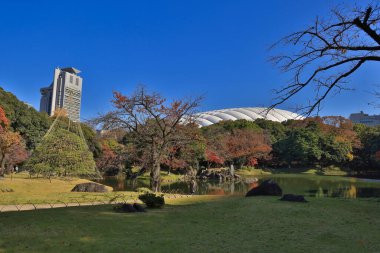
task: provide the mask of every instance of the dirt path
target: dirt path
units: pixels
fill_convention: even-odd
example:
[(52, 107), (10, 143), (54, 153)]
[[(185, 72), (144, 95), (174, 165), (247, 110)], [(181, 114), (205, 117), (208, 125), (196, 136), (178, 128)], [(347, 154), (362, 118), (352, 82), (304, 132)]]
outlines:
[(65, 203), (45, 204), (29, 204), (9, 205), (0, 205), (0, 213), (4, 212), (19, 211), (25, 211), (34, 210), (45, 209), (58, 208), (71, 207), (86, 206), (90, 206), (107, 204), (109, 203), (101, 202), (92, 202), (90, 203)]

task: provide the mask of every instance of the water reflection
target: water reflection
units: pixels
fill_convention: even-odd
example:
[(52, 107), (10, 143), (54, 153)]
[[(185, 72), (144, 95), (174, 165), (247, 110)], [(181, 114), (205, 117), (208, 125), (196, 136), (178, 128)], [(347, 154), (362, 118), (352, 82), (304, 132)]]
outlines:
[[(258, 185), (260, 181), (270, 178), (274, 179), (280, 186), (283, 190), (284, 194), (288, 193), (299, 194), (312, 197), (332, 197), (355, 198), (362, 198), (375, 197), (380, 198), (380, 181), (368, 181), (351, 178), (316, 176), (290, 175), (272, 175), (268, 177), (259, 178), (259, 182), (255, 182), (254, 178), (246, 178), (238, 182), (197, 181), (198, 187), (196, 194), (203, 195), (207, 194), (212, 195), (243, 195), (250, 189)], [(113, 187), (115, 191), (123, 191), (127, 190), (132, 191), (142, 187), (149, 188), (149, 180), (126, 180), (122, 178), (105, 178), (99, 182)], [(166, 191), (189, 194), (189, 184), (186, 182), (181, 182), (163, 183), (161, 190)]]

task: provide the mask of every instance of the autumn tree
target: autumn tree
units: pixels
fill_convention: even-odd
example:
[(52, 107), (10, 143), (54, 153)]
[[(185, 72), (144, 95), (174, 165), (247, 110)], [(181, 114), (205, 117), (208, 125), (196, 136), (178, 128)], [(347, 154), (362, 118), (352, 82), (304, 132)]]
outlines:
[(105, 174), (113, 175), (121, 173), (125, 167), (126, 162), (129, 157), (129, 153), (127, 147), (122, 144), (118, 143), (116, 139), (111, 138), (101, 139), (100, 143), (102, 151), (100, 156), (96, 158), (96, 164), (99, 171)]
[(203, 127), (202, 131), (207, 141), (207, 145), (206, 149), (205, 158), (208, 164), (222, 164), (226, 162), (237, 165), (238, 168), (244, 165), (249, 165), (251, 160), (255, 164), (257, 164), (257, 160), (262, 160), (268, 158), (271, 150), (271, 143), (269, 135), (269, 131), (264, 130), (261, 128), (254, 122), (243, 120), (238, 120), (234, 121), (222, 121), (207, 127)]
[(5, 128), (9, 127), (10, 122), (9, 121), (7, 117), (6, 116), (5, 112), (1, 106), (0, 109), (0, 130), (4, 129)]
[(182, 142), (178, 142), (178, 143), (169, 147), (168, 151), (169, 151), (165, 158), (164, 157), (163, 163), (168, 169), (168, 174), (170, 174), (170, 170), (172, 169), (176, 170), (181, 169), (188, 169), (189, 172), (194, 173), (194, 169), (198, 171), (199, 167), (199, 162), (204, 159), (205, 149), (205, 144), (204, 140), (200, 135), (200, 131), (197, 133), (194, 132), (199, 129), (195, 126), (192, 130), (196, 130), (191, 134), (197, 136), (194, 140)]
[(11, 93), (4, 90), (0, 87), (0, 105), (5, 111), (7, 117), (9, 121), (9, 127), (14, 131), (19, 133), (22, 137), (28, 150), (33, 150), (38, 144), (49, 128), (51, 121), (46, 113), (41, 113), (37, 111), (32, 107), (19, 100), (18, 98)]
[(243, 165), (247, 165), (255, 159), (255, 164), (257, 164), (257, 160), (262, 159), (267, 159), (272, 149), (270, 145), (270, 141), (269, 136), (262, 133), (262, 131), (257, 131), (249, 129), (237, 129), (232, 131), (232, 133), (223, 137), (221, 141), (224, 149), (225, 158), (232, 164), (236, 164), (238, 169)]
[(28, 154), (25, 148), (25, 145), (23, 140), (19, 133), (11, 131), (10, 127), (10, 122), (6, 116), (4, 111), (0, 106), (0, 176), (3, 176), (6, 171), (6, 167), (10, 168), (17, 164), (21, 163), (27, 158)]
[(207, 162), (207, 168), (210, 168), (210, 165), (213, 164), (219, 165), (223, 165), (225, 161), (224, 157), (216, 151), (211, 149), (213, 148), (208, 145), (205, 151), (205, 159)]
[(351, 10), (344, 8), (338, 8), (332, 11), (332, 17), (327, 19), (317, 18), (314, 23), (305, 29), (291, 34), (284, 38), (274, 46), (285, 45), (291, 49), (289, 54), (281, 54), (272, 58), (273, 62), (280, 67), (283, 71), (291, 73), (292, 77), (291, 81), (284, 87), (276, 91), (278, 101), (272, 105), (272, 108), (288, 100), (308, 87), (314, 89), (316, 94), (309, 104), (304, 106), (302, 111), (309, 116), (314, 111), (319, 111), (321, 103), (326, 97), (332, 93), (338, 93), (343, 89), (348, 89), (347, 81), (349, 77), (366, 63), (380, 61), (379, 51), (380, 53), (380, 8), (378, 4), (373, 4), (366, 7), (358, 7)]
[(142, 156), (146, 159), (145, 163), (151, 172), (151, 188), (155, 191), (159, 191), (161, 182), (160, 174), (162, 161), (168, 155), (170, 147), (180, 142), (191, 141), (195, 139), (194, 130), (196, 127), (193, 122), (193, 113), (199, 104), (202, 98), (175, 100), (170, 103), (160, 95), (156, 93), (148, 93), (145, 88), (140, 87), (132, 95), (128, 96), (124, 95), (119, 92), (114, 92), (114, 99), (112, 102), (115, 109), (108, 113), (99, 117), (92, 122), (102, 125), (103, 129), (125, 129), (131, 136), (131, 141), (141, 150)]

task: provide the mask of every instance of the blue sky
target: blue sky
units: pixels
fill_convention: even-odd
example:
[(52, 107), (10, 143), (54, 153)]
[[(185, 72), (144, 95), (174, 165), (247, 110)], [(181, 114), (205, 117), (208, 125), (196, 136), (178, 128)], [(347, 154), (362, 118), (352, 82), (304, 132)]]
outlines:
[[(254, 1), (193, 0), (189, 1), (41, 1), (18, 0), (18, 1), (0, 1), (0, 22), (1, 26), (0, 41), (0, 86), (14, 93), (21, 99), (39, 108), (40, 88), (51, 84), (54, 68), (72, 66), (81, 70), (84, 83), (82, 98), (82, 119), (88, 119), (111, 108), (112, 90), (120, 91), (128, 94), (134, 90), (137, 85), (143, 84), (149, 89), (159, 92), (169, 99), (193, 95), (206, 95), (200, 110), (208, 110), (234, 107), (267, 106), (273, 102), (272, 90), (283, 85), (290, 78), (267, 61), (270, 56), (269, 46), (282, 37), (311, 23), (317, 15), (327, 15), (330, 9), (343, 1), (284, 1), (280, 0)], [(329, 99), (324, 105), (321, 115), (340, 115), (347, 116), (352, 112), (363, 110), (369, 113), (379, 113), (379, 109), (369, 106), (368, 102), (376, 100), (368, 91), (373, 90), (380, 83), (378, 65), (366, 65), (351, 78), (349, 83), (356, 91), (347, 92)], [(310, 90), (279, 107), (283, 109), (291, 109), (305, 101), (305, 97), (312, 95)]]

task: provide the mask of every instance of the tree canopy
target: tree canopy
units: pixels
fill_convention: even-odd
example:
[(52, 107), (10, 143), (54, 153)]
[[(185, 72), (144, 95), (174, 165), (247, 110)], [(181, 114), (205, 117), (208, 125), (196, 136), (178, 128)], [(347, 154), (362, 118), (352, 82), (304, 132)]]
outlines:
[(35, 150), (25, 165), (25, 166), (30, 172), (32, 174), (42, 175), (50, 178), (52, 176), (93, 176), (97, 175), (95, 162), (92, 154), (84, 143), (81, 137), (67, 130), (59, 128), (45, 137), (39, 146)]
[(26, 145), (29, 150), (34, 149), (45, 134), (49, 128), (51, 123), (47, 114), (38, 112), (32, 107), (19, 100), (12, 93), (4, 91), (0, 86), (0, 106), (5, 110), (6, 116), (10, 122), (10, 127), (14, 130), (20, 133), (20, 135), (24, 138)]
[(197, 131), (197, 127), (194, 125), (192, 115), (200, 102), (201, 98), (175, 100), (171, 102), (167, 102), (165, 98), (156, 93), (147, 92), (145, 88), (140, 87), (132, 94), (127, 96), (115, 91), (113, 103), (114, 110), (94, 120), (95, 124), (100, 124), (105, 129), (125, 129), (130, 135), (130, 139), (135, 145), (143, 159), (143, 165), (149, 168), (151, 172), (151, 188), (155, 191), (160, 191), (161, 177), (160, 179), (161, 164), (169, 154), (172, 147), (178, 145), (182, 145), (187, 142), (192, 141), (196, 138)]

